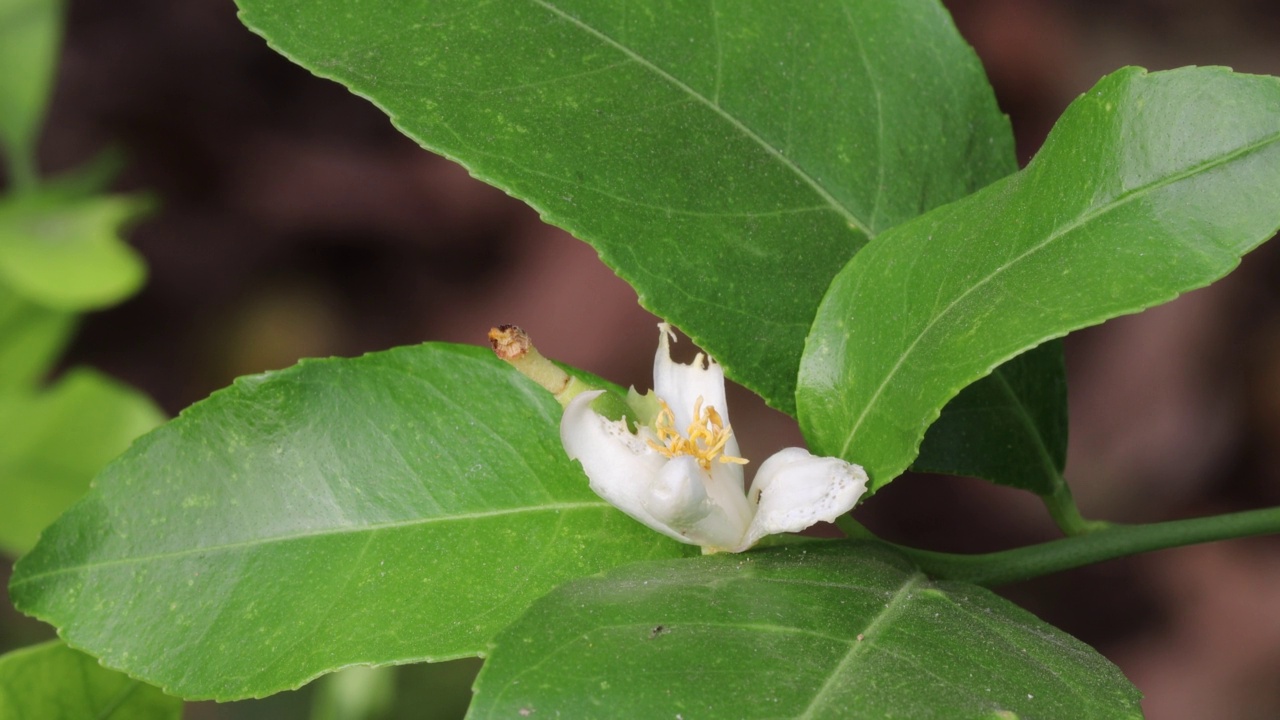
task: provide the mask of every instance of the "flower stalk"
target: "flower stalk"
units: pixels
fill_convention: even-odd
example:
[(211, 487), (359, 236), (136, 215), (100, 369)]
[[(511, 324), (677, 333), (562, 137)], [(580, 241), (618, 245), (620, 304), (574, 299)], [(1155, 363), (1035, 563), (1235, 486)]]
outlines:
[(496, 356), (511, 365), (522, 374), (550, 392), (564, 408), (579, 394), (594, 388), (570, 375), (563, 369), (540, 354), (526, 333), (519, 326), (507, 324), (491, 328), (488, 337)]
[(550, 392), (563, 409), (581, 393), (596, 390), (606, 390), (592, 404), (593, 409), (612, 420), (624, 420), (634, 428), (638, 411), (616, 392), (608, 388), (598, 387), (570, 374), (560, 366), (543, 356), (534, 346), (527, 333), (518, 326), (507, 324), (491, 328), (487, 336), (496, 356), (509, 364), (523, 375)]
[(1280, 534), (1280, 507), (1276, 507), (1205, 517), (1139, 525), (1112, 525), (1083, 534), (1019, 548), (991, 553), (968, 555), (929, 551), (894, 545), (923, 571), (937, 578), (961, 581), (991, 587), (1016, 582), (1126, 556), (1202, 543), (1269, 534)]

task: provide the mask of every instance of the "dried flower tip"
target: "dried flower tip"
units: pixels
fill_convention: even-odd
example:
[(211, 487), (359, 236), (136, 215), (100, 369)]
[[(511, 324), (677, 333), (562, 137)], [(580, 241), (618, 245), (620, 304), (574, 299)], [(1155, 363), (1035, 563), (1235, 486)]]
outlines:
[(527, 334), (518, 325), (504, 324), (490, 329), (488, 337), (495, 353), (500, 359), (510, 362), (524, 356), (532, 346)]
[(498, 358), (508, 363), (522, 374), (553, 394), (562, 407), (566, 406), (576, 395), (591, 388), (579, 380), (570, 376), (562, 369), (540, 354), (532, 343), (528, 335), (516, 325), (501, 325), (490, 329), (488, 336), (492, 347)]

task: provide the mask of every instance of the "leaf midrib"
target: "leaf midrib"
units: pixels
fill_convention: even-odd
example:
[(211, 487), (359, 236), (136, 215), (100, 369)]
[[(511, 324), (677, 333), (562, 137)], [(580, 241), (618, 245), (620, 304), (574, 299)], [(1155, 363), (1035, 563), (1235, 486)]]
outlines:
[(862, 632), (862, 640), (854, 641), (840, 662), (832, 669), (823, 685), (814, 696), (802, 714), (798, 715), (796, 720), (806, 720), (813, 717), (814, 713), (822, 707), (822, 701), (832, 689), (837, 679), (846, 676), (844, 669), (859, 656), (863, 648), (869, 647), (872, 640), (882, 625), (889, 623), (901, 614), (906, 601), (911, 598), (911, 590), (927, 579), (922, 573), (917, 572), (908, 576), (882, 611), (875, 616)]
[(260, 538), (216, 545), (196, 547), (170, 552), (120, 558), (99, 562), (67, 566), (36, 574), (14, 578), (9, 587), (16, 588), (43, 579), (86, 570), (93, 570), (184, 557), (200, 553), (214, 553), (243, 548), (248, 548), (320, 537), (328, 537), (409, 527), (424, 526), (442, 522), (466, 521), (485, 518), (544, 512), (553, 512), (589, 509), (603, 509), (613, 507), (601, 500), (503, 509), (444, 516), (438, 516), (357, 526), (353, 526)]
[(1019, 394), (1013, 388), (1001, 367), (997, 367), (992, 374), (995, 378), (1000, 388), (1011, 400), (1010, 406), (1014, 408), (1020, 421), (1024, 424), (1051, 486), (1060, 487), (1065, 484), (1062, 471), (1051, 454), (1046, 442), (1046, 435), (1042, 434), (1033, 417), (1030, 408)]
[[(1091, 221), (1126, 205), (1150, 192), (1169, 186), (1205, 171), (1227, 164), (1280, 141), (1280, 133), (1273, 133), (1257, 141), (1193, 166), (1183, 171), (1124, 193), (1111, 202), (1083, 213), (1074, 220), (1050, 233), (1048, 237), (997, 267), (984, 277), (968, 287), (934, 315), (903, 352), (864, 405), (860, 414), (848, 431), (840, 455), (845, 458), (861, 425), (870, 414), (885, 389), (925, 337), (931, 333), (940, 320), (961, 304), (965, 298), (994, 279), (1064, 236)], [(1019, 175), (1015, 178), (1022, 178), (1026, 175)]]
[[(534, 4), (543, 8), (590, 35), (614, 48), (663, 79), (715, 113), (777, 160), (816, 192), (832, 209), (843, 217), (850, 225), (870, 239), (875, 236), (869, 224), (854, 215), (852, 209), (841, 203), (814, 177), (794, 161), (713, 100), (700, 93), (684, 82), (633, 49), (560, 9), (547, 0), (528, 0)], [(883, 126), (879, 130), (883, 135)]]

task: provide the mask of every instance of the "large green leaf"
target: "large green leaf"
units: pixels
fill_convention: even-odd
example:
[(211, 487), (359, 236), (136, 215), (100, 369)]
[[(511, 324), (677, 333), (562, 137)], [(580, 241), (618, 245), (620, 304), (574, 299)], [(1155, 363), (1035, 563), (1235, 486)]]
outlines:
[(0, 718), (7, 720), (177, 720), (182, 717), (182, 701), (165, 695), (155, 688), (116, 672), (101, 667), (96, 660), (56, 640), (0, 655)]
[(146, 198), (122, 196), (75, 197), (61, 186), (55, 185), (41, 191), (24, 193), (0, 200), (0, 279), (19, 294), (39, 304), (55, 309), (71, 311), (98, 308), (113, 304), (136, 292), (144, 282), (146, 270), (142, 260), (119, 236), (120, 227), (146, 213), (152, 204)]
[(7, 155), (11, 172), (10, 181), (26, 185), (35, 180), (35, 148), (48, 97), (52, 86), (60, 36), (63, 3), (59, 0), (0, 0), (0, 155)]
[(680, 556), (690, 550), (628, 519), (592, 493), (578, 466), (567, 459), (558, 437), (559, 405), (545, 392), (480, 348), (429, 344), (350, 359), (307, 361), (287, 370), (243, 378), (141, 439), (97, 477), (93, 490), (45, 532), (36, 548), (19, 562), (9, 589), (17, 607), (57, 626), (63, 639), (114, 666), (184, 697), (229, 699), (263, 695), (297, 686), (326, 671), (360, 663), (395, 663), (475, 655), (534, 599), (564, 581), (636, 559)]
[(468, 717), (663, 718), (1071, 718), (1075, 720), (1140, 718), (1139, 693), (1116, 668), (1094, 650), (984, 589), (962, 583), (930, 581), (902, 558), (877, 543), (825, 543), (676, 562), (640, 563), (560, 587), (539, 602), (499, 637), (477, 680), (475, 701)]
[(795, 381), (803, 344), (820, 300), (834, 274), (872, 235), (971, 192), (1014, 170), (1011, 134), (978, 61), (937, 0), (693, 3), (597, 0), (440, 1), (238, 0), (244, 21), (283, 53), (319, 75), (337, 80), (381, 107), (406, 134), (536, 208), (545, 219), (593, 245), (607, 264), (635, 287), (644, 306), (676, 324), (723, 364), (729, 376), (761, 394), (771, 405), (793, 413)]
[[(473, 174), (531, 203), (548, 219), (594, 245), (608, 264), (638, 289), (643, 305), (678, 324), (725, 366), (729, 376), (761, 393), (770, 404), (792, 413), (800, 352), (819, 300), (837, 270), (870, 236), (1014, 171), (1012, 139), (978, 63), (939, 5), (931, 0), (887, 3), (810, 2), (800, 11), (781, 2), (708, 6), (577, 1), (492, 4), (382, 3), (371, 9), (335, 1), (240, 0), (245, 21), (293, 60), (374, 100), (411, 138), (466, 165)], [(998, 377), (974, 387), (990, 411), (977, 416), (965, 407), (931, 434), (939, 448), (929, 469), (1006, 481), (1012, 469), (1001, 457), (972, 452), (955, 462), (944, 453), (957, 445), (1008, 444), (1006, 417), (1026, 413), (1065, 417), (1065, 401), (1047, 407), (1007, 392), (1012, 384)], [(1061, 357), (1027, 361), (1017, 374), (1061, 386)], [(1047, 446), (1065, 445), (1065, 435), (1023, 438), (1017, 454), (1036, 456)]]
[(824, 453), (842, 456), (866, 465), (876, 488), (890, 481), (911, 463), (925, 430), (954, 395), (1006, 359), (1071, 330), (1163, 302), (1221, 277), (1238, 263), (1240, 256), (1272, 235), (1280, 221), (1280, 78), (1237, 75), (1220, 68), (1195, 68), (1152, 74), (1132, 67), (1111, 74), (1070, 106), (1033, 162), (1019, 174), (880, 236), (840, 273), (823, 302), (807, 344), (797, 393), (802, 425), (811, 444)]
[(48, 391), (0, 394), (0, 486), (0, 551), (17, 554), (30, 550), (42, 530), (88, 490), (91, 479), (137, 437), (161, 423), (165, 417), (147, 397), (92, 370), (74, 370)]
[(71, 313), (50, 309), (23, 299), (0, 282), (0, 394), (31, 389), (42, 380), (63, 348), (75, 324), (75, 318)]

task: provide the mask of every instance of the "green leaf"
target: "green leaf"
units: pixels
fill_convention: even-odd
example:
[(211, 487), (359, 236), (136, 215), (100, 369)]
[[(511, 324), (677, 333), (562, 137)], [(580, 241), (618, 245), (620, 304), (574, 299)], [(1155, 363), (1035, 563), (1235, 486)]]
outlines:
[(72, 314), (47, 308), (25, 300), (0, 283), (0, 394), (34, 388), (44, 377), (64, 347), (76, 323)]
[(1051, 341), (1020, 355), (1002, 365), (990, 375), (965, 388), (945, 406), (939, 418), (928, 428), (918, 456), (911, 467), (918, 471), (980, 477), (1002, 485), (1029, 490), (1042, 495), (1053, 495), (1063, 484), (1062, 473), (1065, 466), (1067, 444), (1067, 401), (1064, 363), (1061, 342)]
[(19, 294), (34, 302), (54, 309), (76, 311), (98, 308), (116, 303), (137, 291), (144, 282), (146, 271), (143, 261), (119, 236), (121, 226), (136, 219), (150, 209), (152, 203), (145, 198), (122, 196), (73, 197), (56, 186), (47, 191), (26, 193), (0, 200), (0, 279)]
[[(638, 290), (643, 305), (676, 323), (723, 364), (729, 376), (762, 394), (769, 404), (792, 413), (800, 352), (818, 303), (836, 271), (869, 237), (1014, 171), (1013, 140), (977, 61), (937, 2), (858, 3), (840, 0), (806, 3), (802, 13), (784, 4), (694, 6), (599, 2), (433, 5), (429, 13), (410, 2), (351, 13), (346, 4), (240, 0), (243, 19), (291, 59), (372, 99), (410, 136), (540, 210), (545, 218), (597, 247), (603, 259)], [(1029, 410), (1040, 415), (1065, 415), (1065, 404), (1034, 408), (1032, 399), (1008, 396), (1009, 382), (993, 382), (986, 400), (1006, 404), (977, 417), (966, 408), (964, 426), (944, 423), (934, 434), (940, 446), (1004, 441), (1005, 416)], [(954, 471), (1005, 481), (1009, 467), (997, 458), (971, 454)], [(1029, 437), (1017, 453), (1033, 455), (1066, 439)], [(1062, 384), (1060, 357), (1036, 370), (1049, 385)]]
[(811, 446), (864, 464), (877, 488), (892, 480), (912, 461), (925, 430), (950, 398), (998, 364), (1052, 337), (1162, 302), (1217, 279), (1238, 264), (1240, 256), (1272, 235), (1280, 220), (1280, 79), (1233, 74), (1222, 68), (1193, 68), (1153, 74), (1131, 67), (1111, 74), (1070, 106), (1031, 165), (1016, 175), (882, 235), (843, 269), (824, 300), (806, 347), (798, 394), (801, 422)]
[(36, 179), (35, 151), (47, 101), (52, 87), (61, 32), (63, 3), (58, 0), (0, 0), (0, 152), (8, 156), (11, 182), (24, 186), (30, 186)]
[(94, 659), (56, 640), (0, 655), (0, 716), (8, 720), (83, 720), (88, 717), (103, 720), (179, 720), (182, 715), (182, 701), (165, 695), (157, 689), (121, 674), (101, 667)]
[(287, 370), (242, 378), (143, 438), (98, 476), (93, 491), (45, 532), (36, 548), (18, 563), (10, 588), (15, 606), (58, 627), (63, 638), (114, 666), (183, 697), (229, 699), (267, 695), (347, 665), (439, 660), (479, 654), (490, 639), (538, 597), (564, 581), (634, 560), (680, 556), (695, 551), (634, 523), (591, 492), (579, 467), (567, 459), (558, 437), (559, 407), (550, 395), (493, 357), (487, 349), (429, 344), (349, 359), (305, 361)]
[(839, 268), (874, 234), (965, 195), (1015, 170), (1011, 134), (978, 61), (936, 0), (877, 3), (837, 0), (790, 3), (689, 3), (570, 0), (477, 3), (470, 0), (354, 3), (349, 0), (238, 0), (244, 21), (281, 52), (318, 75), (336, 80), (383, 108), (401, 130), (424, 146), (461, 163), (475, 176), (531, 204), (545, 219), (593, 245), (607, 264), (636, 288), (643, 305), (678, 326), (721, 362), (729, 376), (759, 393), (773, 406), (794, 413), (795, 380), (803, 344), (821, 297)]
[(1068, 423), (1065, 366), (1061, 341), (1052, 340), (1016, 356), (967, 387), (947, 403), (940, 416), (926, 431), (919, 454), (911, 464), (912, 470), (982, 478), (1006, 486), (1032, 491), (1040, 495), (1053, 519), (1065, 534), (1076, 535), (1100, 529), (1105, 523), (1083, 519), (1063, 474), (1066, 461)]
[(90, 480), (112, 459), (125, 450), (134, 439), (163, 422), (164, 416), (147, 397), (92, 370), (80, 369), (70, 373), (50, 390), (36, 393), (0, 394), (0, 477), (0, 550), (17, 555), (29, 550), (35, 544), (40, 532), (89, 489)]
[(574, 581), (551, 592), (499, 637), (478, 678), (470, 718), (548, 717), (597, 718), (870, 718), (1141, 718), (1138, 691), (1099, 653), (986, 590), (962, 583), (930, 581), (899, 555), (872, 541), (779, 548), (740, 555), (629, 565), (597, 578)]
[(68, 201), (79, 200), (95, 195), (105, 194), (126, 166), (126, 156), (119, 147), (107, 147), (83, 164), (71, 170), (43, 180), (40, 188), (42, 193), (59, 196)]

